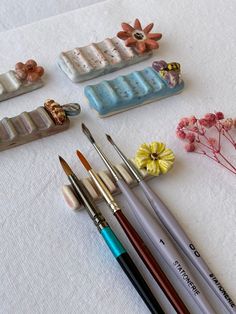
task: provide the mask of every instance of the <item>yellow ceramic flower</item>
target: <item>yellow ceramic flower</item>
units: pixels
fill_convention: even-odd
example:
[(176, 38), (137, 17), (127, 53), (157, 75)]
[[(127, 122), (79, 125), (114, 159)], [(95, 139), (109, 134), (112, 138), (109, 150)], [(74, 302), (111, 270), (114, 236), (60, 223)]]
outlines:
[(162, 173), (163, 174), (167, 173), (172, 167), (174, 162), (175, 158), (174, 154), (172, 150), (167, 148), (166, 147), (164, 143), (157, 142), (153, 142), (149, 144), (145, 143), (140, 146), (136, 154), (135, 158), (135, 162), (138, 168), (141, 169), (146, 169), (148, 173), (152, 175), (157, 176)]

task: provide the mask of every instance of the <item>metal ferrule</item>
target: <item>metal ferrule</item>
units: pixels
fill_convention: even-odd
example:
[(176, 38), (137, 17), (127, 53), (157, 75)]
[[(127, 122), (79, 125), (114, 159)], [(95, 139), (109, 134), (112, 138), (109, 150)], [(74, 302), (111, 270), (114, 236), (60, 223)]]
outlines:
[(119, 173), (116, 169), (108, 159), (97, 145), (96, 143), (93, 143), (93, 145), (96, 150), (103, 161), (108, 169), (115, 180), (115, 181), (119, 181), (117, 180), (121, 179), (121, 177)]
[(108, 203), (110, 207), (113, 212), (114, 213), (118, 211), (118, 210), (122, 210), (121, 209), (118, 204), (114, 201), (112, 202), (110, 202)]
[(93, 221), (95, 225), (98, 229), (100, 231), (104, 228), (108, 226), (108, 224), (105, 219), (103, 215), (102, 215), (100, 211), (97, 216), (94, 217)]
[(81, 181), (73, 174), (72, 175), (68, 177), (71, 184), (75, 193), (78, 198), (78, 199), (84, 206), (89, 214), (95, 225), (98, 229), (100, 231), (104, 228), (108, 226), (108, 225), (104, 217), (100, 211), (94, 203), (92, 197), (91, 197)]
[(93, 169), (89, 170), (89, 172), (92, 179), (103, 197), (113, 212), (114, 214), (117, 210), (121, 210), (120, 209), (118, 205), (115, 201), (112, 195), (106, 186), (101, 179)]
[(123, 153), (117, 146), (113, 141), (113, 146), (121, 158), (132, 174), (138, 182), (142, 181), (143, 179), (143, 177), (139, 170), (133, 165), (133, 164)]

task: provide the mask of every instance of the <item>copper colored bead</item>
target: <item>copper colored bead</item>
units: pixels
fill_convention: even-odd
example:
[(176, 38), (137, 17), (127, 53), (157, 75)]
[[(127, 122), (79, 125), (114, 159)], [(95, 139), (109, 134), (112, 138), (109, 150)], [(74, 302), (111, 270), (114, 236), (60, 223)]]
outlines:
[(55, 103), (56, 102), (52, 99), (48, 99), (44, 102), (44, 106), (47, 107), (48, 106), (49, 108), (51, 104)]
[(18, 62), (15, 66), (15, 70), (19, 70), (24, 68), (25, 66), (22, 62)]
[(44, 106), (47, 111), (51, 116), (56, 124), (61, 125), (65, 122), (67, 118), (65, 112), (62, 107), (57, 103), (52, 100), (46, 100), (44, 104)]
[(33, 70), (37, 65), (37, 64), (34, 60), (30, 59), (31, 60), (26, 61), (25, 65), (28, 71), (29, 70)]
[(44, 73), (44, 68), (40, 66), (38, 66), (35, 68), (35, 72), (41, 77)]
[(39, 78), (39, 77), (38, 73), (33, 72), (29, 72), (31, 73), (28, 73), (27, 77), (27, 81), (32, 82), (34, 82), (38, 80)]
[(21, 80), (25, 80), (27, 76), (27, 73), (22, 69), (16, 69), (16, 73), (18, 78)]

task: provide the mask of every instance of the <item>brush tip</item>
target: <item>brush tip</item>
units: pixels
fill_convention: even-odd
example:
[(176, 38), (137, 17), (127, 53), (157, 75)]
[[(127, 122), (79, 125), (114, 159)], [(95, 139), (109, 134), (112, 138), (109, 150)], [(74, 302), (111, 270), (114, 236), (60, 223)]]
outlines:
[(81, 162), (87, 171), (91, 170), (92, 169), (89, 163), (82, 153), (78, 150), (77, 149), (76, 153)]
[(89, 130), (84, 123), (81, 124), (82, 130), (87, 136), (87, 133), (90, 133)]
[(106, 134), (106, 137), (108, 141), (112, 144), (114, 144), (114, 143), (110, 135)]
[(59, 155), (58, 154), (59, 161), (62, 162), (65, 160)]
[(81, 124), (83, 133), (85, 134), (90, 141), (91, 143), (95, 143), (95, 141), (92, 136), (91, 133), (84, 123)]
[(59, 156), (59, 160), (63, 169), (67, 175), (68, 176), (72, 175), (73, 173), (73, 172), (70, 167), (64, 159), (59, 155), (58, 158)]

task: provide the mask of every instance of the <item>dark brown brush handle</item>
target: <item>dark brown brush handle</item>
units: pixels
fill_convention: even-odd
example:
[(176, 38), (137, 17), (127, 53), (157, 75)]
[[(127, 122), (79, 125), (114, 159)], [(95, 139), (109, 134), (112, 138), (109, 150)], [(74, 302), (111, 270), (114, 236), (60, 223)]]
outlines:
[(121, 210), (117, 210), (114, 214), (130, 241), (138, 254), (152, 275), (178, 314), (184, 314), (191, 314), (190, 313), (181, 299), (168, 279), (162, 270), (152, 254), (143, 241)]

